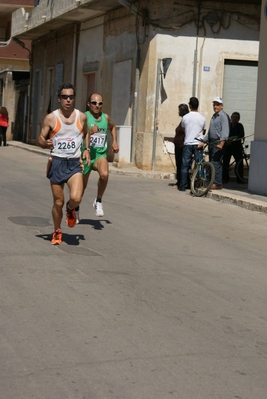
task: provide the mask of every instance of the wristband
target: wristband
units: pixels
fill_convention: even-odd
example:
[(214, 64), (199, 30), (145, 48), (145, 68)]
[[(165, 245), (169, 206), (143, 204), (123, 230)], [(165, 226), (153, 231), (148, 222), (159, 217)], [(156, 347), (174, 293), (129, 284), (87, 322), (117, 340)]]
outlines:
[(90, 148), (88, 147), (84, 149), (88, 151), (90, 152)]

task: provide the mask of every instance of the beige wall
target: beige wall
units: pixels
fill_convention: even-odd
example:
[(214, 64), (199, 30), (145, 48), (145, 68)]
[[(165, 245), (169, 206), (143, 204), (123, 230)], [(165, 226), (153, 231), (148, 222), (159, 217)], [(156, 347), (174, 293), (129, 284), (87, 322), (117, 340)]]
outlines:
[[(137, 92), (138, 102), (135, 157), (134, 161), (139, 168), (150, 169), (152, 162), (152, 154), (155, 107), (156, 71), (158, 58), (172, 57), (172, 62), (163, 83), (167, 98), (162, 102), (159, 98), (158, 119), (158, 131), (156, 143), (155, 169), (174, 171), (174, 156), (165, 152), (163, 136), (173, 136), (180, 119), (177, 113), (177, 107), (180, 102), (188, 102), (193, 93), (194, 54), (197, 49), (196, 78), (196, 89), (195, 94), (200, 100), (200, 106), (199, 111), (206, 117), (208, 126), (213, 111), (212, 106), (212, 97), (222, 95), (223, 87), (224, 59), (258, 60), (259, 25), (254, 21), (259, 17), (259, 9), (250, 6), (242, 5), (238, 11), (253, 17), (247, 18), (246, 23), (239, 23), (241, 17), (233, 13), (229, 23), (221, 27), (215, 34), (207, 23), (201, 29), (199, 38), (196, 37), (196, 27), (195, 22), (191, 22), (182, 14), (185, 10), (185, 6), (176, 5), (176, 14), (180, 11), (182, 16), (176, 21), (172, 19), (173, 24), (181, 25), (180, 29), (175, 30), (161, 29), (150, 25), (146, 27), (139, 22), (138, 28), (141, 54), (139, 87)], [(136, 58), (136, 50), (137, 46), (135, 25), (136, 17), (124, 9), (116, 11), (106, 15), (105, 19), (103, 43), (104, 56), (101, 70), (103, 87), (112, 87), (113, 91), (117, 88), (112, 86), (112, 69), (115, 62), (126, 60), (132, 57), (134, 67)], [(160, 3), (155, 0), (148, 2), (143, 2), (143, 6), (149, 8), (149, 15), (156, 19), (164, 16), (168, 24), (168, 17), (173, 14), (171, 2)], [(87, 55), (89, 61), (92, 44), (88, 43), (88, 52), (85, 45), (83, 50)], [(134, 90), (134, 82), (132, 82), (131, 93), (130, 97), (133, 102)], [(209, 66), (210, 72), (203, 72), (203, 66)], [(229, 11), (233, 10), (236, 6), (229, 5)], [(210, 9), (202, 10), (202, 16)], [(213, 3), (205, 4), (214, 7)], [(195, 7), (193, 2), (190, 7)]]
[(34, 74), (36, 70), (41, 70), (41, 89), (39, 93), (39, 102), (40, 106), (38, 110), (38, 129), (39, 129), (46, 114), (50, 98), (49, 93), (48, 70), (52, 68), (53, 79), (52, 86), (52, 92), (54, 96), (57, 90), (56, 79), (56, 65), (59, 63), (63, 63), (63, 82), (75, 84), (74, 79), (76, 75), (73, 71), (74, 66), (73, 61), (74, 54), (73, 51), (75, 39), (74, 30), (74, 25), (70, 25), (70, 26), (57, 32), (53, 32), (49, 35), (33, 43), (33, 57), (32, 74), (31, 97), (29, 129), (29, 141), (32, 142), (33, 116), (33, 107), (35, 99), (34, 96), (35, 91), (34, 82)]
[[(53, 67), (57, 62), (64, 61), (64, 81), (75, 78), (77, 92), (76, 107), (83, 109), (86, 95), (86, 73), (96, 72), (96, 89), (105, 96), (105, 110), (109, 115), (112, 111), (112, 99), (119, 92), (117, 83), (113, 81), (114, 76), (114, 67), (117, 63), (129, 60), (132, 66), (130, 88), (129, 98), (130, 102), (123, 119), (132, 124), (134, 116), (134, 99), (137, 98), (135, 157), (134, 161), (141, 169), (150, 169), (152, 162), (153, 133), (155, 116), (155, 106), (156, 72), (158, 59), (171, 57), (172, 61), (166, 77), (163, 81), (166, 97), (165, 101), (159, 100), (155, 169), (174, 171), (174, 156), (165, 152), (163, 137), (174, 135), (175, 128), (180, 120), (177, 113), (177, 107), (179, 103), (188, 101), (193, 94), (200, 98), (200, 112), (206, 117), (208, 125), (212, 112), (212, 98), (222, 94), (223, 82), (224, 60), (228, 58), (232, 59), (257, 60), (258, 54), (259, 24), (257, 20), (260, 14), (258, 6), (241, 5), (237, 8), (236, 4), (227, 3), (227, 11), (218, 26), (213, 27), (205, 19), (209, 11), (217, 8), (221, 12), (219, 2), (205, 2), (201, 10), (201, 28), (197, 38), (196, 20), (197, 10), (195, 1), (180, 4), (167, 1), (152, 0), (142, 2), (142, 9), (149, 8), (149, 18), (156, 22), (145, 24), (145, 19), (137, 18), (127, 9), (122, 7), (111, 11), (102, 16), (82, 23), (77, 50), (77, 68), (74, 72), (75, 48), (75, 33), (69, 26), (65, 31), (59, 30), (34, 42), (34, 60), (33, 71), (37, 68), (43, 68), (42, 95), (39, 119), (40, 124), (47, 110), (46, 86), (46, 71), (49, 66)], [(136, 70), (135, 66), (138, 46), (140, 48), (139, 85), (135, 84)], [(193, 86), (194, 71), (196, 79), (195, 94)], [(209, 72), (203, 72), (203, 66), (209, 66)]]

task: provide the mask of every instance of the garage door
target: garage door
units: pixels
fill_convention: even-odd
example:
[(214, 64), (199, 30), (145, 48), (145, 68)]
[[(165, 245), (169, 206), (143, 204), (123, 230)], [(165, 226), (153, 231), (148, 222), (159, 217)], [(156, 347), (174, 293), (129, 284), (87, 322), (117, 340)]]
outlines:
[(257, 61), (225, 60), (223, 93), (224, 105), (224, 109), (230, 116), (235, 111), (239, 112), (241, 116), (240, 122), (244, 125), (245, 132), (245, 136), (249, 136), (247, 140), (251, 142), (254, 138), (255, 113), (256, 105), (257, 83), (258, 65)]

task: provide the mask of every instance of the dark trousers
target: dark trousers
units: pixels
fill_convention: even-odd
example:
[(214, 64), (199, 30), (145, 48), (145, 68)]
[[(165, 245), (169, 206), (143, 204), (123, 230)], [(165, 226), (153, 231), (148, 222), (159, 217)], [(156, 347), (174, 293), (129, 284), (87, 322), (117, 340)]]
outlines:
[(6, 135), (7, 127), (1, 126), (0, 127), (0, 146), (2, 146), (2, 139), (3, 141), (3, 145), (6, 146)]
[[(230, 177), (229, 174), (229, 166), (232, 155), (233, 156), (237, 165), (239, 161), (243, 158), (242, 151), (242, 145), (239, 146), (241, 147), (234, 147), (230, 145), (225, 148), (225, 149), (223, 157), (223, 180), (224, 182), (228, 182)], [(238, 172), (240, 177), (243, 177), (243, 163), (241, 162), (239, 166), (239, 168)], [(239, 183), (243, 181), (239, 179), (236, 175), (237, 181)]]
[(175, 156), (176, 168), (176, 172), (177, 186), (179, 187), (181, 180), (181, 171), (182, 159), (183, 147), (180, 147), (175, 145)]
[(222, 185), (222, 174), (223, 168), (222, 166), (223, 150), (217, 149), (214, 145), (210, 145), (209, 150), (209, 158), (210, 162), (214, 165), (215, 171), (215, 175), (214, 184), (218, 185)]

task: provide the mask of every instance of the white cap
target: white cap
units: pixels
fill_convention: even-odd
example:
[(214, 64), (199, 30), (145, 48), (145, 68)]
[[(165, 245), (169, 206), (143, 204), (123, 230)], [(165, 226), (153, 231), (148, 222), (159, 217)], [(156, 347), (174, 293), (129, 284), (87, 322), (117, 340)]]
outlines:
[(223, 99), (220, 97), (215, 97), (213, 100), (213, 102), (217, 102), (218, 103), (223, 104)]

